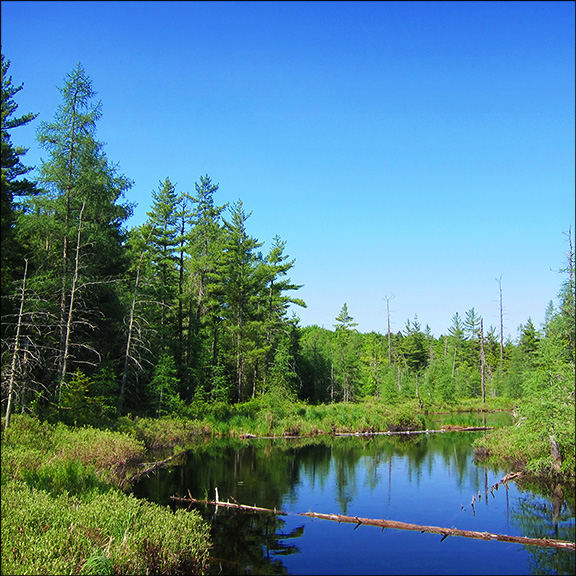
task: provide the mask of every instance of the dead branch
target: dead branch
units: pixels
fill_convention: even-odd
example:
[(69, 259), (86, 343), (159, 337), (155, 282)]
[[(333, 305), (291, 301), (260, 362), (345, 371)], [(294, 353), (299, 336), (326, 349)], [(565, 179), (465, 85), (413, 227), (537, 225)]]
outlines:
[(198, 500), (191, 497), (187, 498), (184, 498), (173, 496), (169, 498), (174, 501), (211, 505), (219, 506), (256, 512), (267, 513), (284, 516), (289, 514), (286, 512), (281, 510), (264, 508), (255, 506), (244, 505), (237, 502), (223, 502), (218, 500), (214, 501), (204, 500)]
[(136, 474), (130, 477), (127, 481), (128, 483), (132, 484), (137, 481), (143, 476), (147, 475), (153, 472), (157, 469), (179, 456), (186, 453), (184, 449), (183, 451), (177, 453), (164, 460), (153, 463), (143, 471)]
[(382, 529), (387, 528), (442, 534), (442, 540), (449, 536), (460, 536), (470, 538), (485, 540), (493, 540), (545, 547), (549, 547), (569, 549), (576, 549), (576, 545), (574, 542), (542, 538), (532, 538), (520, 536), (514, 536), (449, 528), (411, 524), (402, 522), (386, 520), (370, 519), (331, 514), (323, 514), (312, 512), (306, 512), (299, 515), (315, 518), (347, 523), (352, 523), (358, 525), (368, 525), (381, 527)]
[[(449, 536), (459, 536), (469, 538), (485, 540), (491, 540), (537, 546), (576, 550), (576, 546), (574, 542), (544, 538), (532, 538), (520, 536), (512, 536), (485, 532), (481, 532), (433, 526), (420, 525), (389, 520), (353, 517), (336, 514), (327, 514), (312, 512), (294, 514), (300, 516), (340, 522), (356, 524), (355, 530), (361, 525), (374, 526), (385, 528), (433, 533), (442, 535), (442, 541)], [(189, 493), (189, 498), (170, 496), (171, 500), (175, 501), (227, 507), (247, 511), (266, 513), (272, 513), (276, 515), (288, 515), (287, 512), (271, 509), (228, 502), (201, 500), (193, 499)]]

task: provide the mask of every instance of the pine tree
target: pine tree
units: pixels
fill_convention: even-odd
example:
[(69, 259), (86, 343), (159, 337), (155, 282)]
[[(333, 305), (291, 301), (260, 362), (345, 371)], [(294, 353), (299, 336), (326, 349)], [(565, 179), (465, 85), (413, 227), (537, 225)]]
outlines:
[[(336, 318), (335, 331), (336, 360), (335, 365), (339, 379), (342, 395), (342, 399), (345, 403), (354, 399), (357, 391), (358, 381), (358, 344), (355, 337), (357, 324), (349, 314), (347, 305), (345, 302), (340, 312)], [(334, 399), (333, 392), (330, 399)]]
[(256, 365), (263, 354), (263, 349), (257, 338), (259, 324), (263, 320), (262, 298), (264, 279), (261, 254), (255, 252), (262, 244), (248, 234), (245, 224), (251, 213), (245, 214), (242, 201), (238, 200), (232, 207), (230, 220), (225, 220), (226, 236), (216, 271), (209, 276), (219, 285), (219, 291), (216, 295), (220, 305), (220, 310), (233, 352), (233, 369), (235, 374), (236, 398), (239, 403), (246, 396), (249, 372), (252, 376), (252, 394), (254, 391)]
[(152, 351), (156, 355), (163, 353), (175, 355), (177, 347), (178, 333), (177, 317), (178, 301), (178, 267), (179, 259), (178, 255), (179, 237), (178, 212), (181, 204), (181, 199), (170, 179), (166, 178), (159, 186), (158, 190), (152, 192), (152, 208), (147, 213), (148, 217), (146, 224), (152, 231), (150, 239), (147, 244), (148, 257), (150, 262), (149, 273), (153, 276), (150, 280), (155, 289), (155, 299), (158, 304), (155, 310), (155, 316), (149, 318), (156, 331), (155, 344)]
[(187, 336), (185, 348), (186, 364), (188, 368), (187, 380), (193, 379), (196, 386), (207, 388), (214, 376), (218, 381), (218, 386), (222, 389), (223, 370), (218, 365), (218, 341), (221, 319), (217, 295), (218, 287), (212, 275), (216, 273), (217, 263), (223, 248), (224, 231), (221, 217), (228, 204), (219, 206), (214, 204), (214, 195), (218, 190), (218, 184), (213, 184), (209, 176), (205, 174), (195, 186), (195, 195), (185, 195), (191, 204), (190, 227), (186, 237), (186, 285), (184, 295), (187, 311)]
[(290, 305), (295, 304), (302, 307), (306, 307), (306, 303), (301, 299), (287, 295), (286, 292), (297, 290), (302, 287), (292, 283), (287, 275), (294, 265), (295, 260), (288, 260), (288, 256), (284, 254), (286, 243), (277, 236), (275, 236), (270, 250), (265, 259), (263, 267), (264, 277), (267, 287), (265, 328), (266, 332), (265, 339), (264, 380), (264, 387), (266, 387), (271, 354), (273, 355), (274, 340), (276, 336), (281, 336), (281, 342), (285, 341), (281, 334), (290, 330), (291, 325), (287, 319), (287, 313)]
[[(49, 159), (42, 162), (39, 179), (43, 187), (37, 196), (26, 201), (28, 213), (20, 217), (19, 224), (32, 267), (31, 282), (42, 282), (46, 301), (46, 315), (55, 314), (58, 322), (43, 327), (45, 352), (56, 349), (56, 373), (49, 376), (60, 390), (70, 369), (97, 364), (100, 357), (116, 353), (122, 312), (115, 281), (122, 275), (126, 265), (122, 244), (124, 240), (123, 223), (131, 213), (131, 206), (121, 202), (124, 193), (132, 184), (110, 165), (103, 150), (103, 145), (95, 139), (96, 125), (101, 116), (101, 102), (93, 103), (95, 92), (83, 67), (79, 64), (67, 77), (61, 91), (63, 98), (52, 123), (42, 122), (38, 132), (38, 141), (49, 154)], [(53, 332), (57, 335), (56, 341), (51, 342)], [(46, 365), (53, 363), (46, 357)]]
[[(36, 194), (35, 184), (24, 177), (32, 169), (22, 164), (22, 158), (28, 149), (14, 145), (11, 138), (11, 130), (26, 125), (36, 118), (37, 114), (28, 113), (18, 117), (14, 117), (18, 107), (13, 97), (22, 89), (23, 85), (16, 86), (12, 85), (12, 77), (8, 74), (10, 63), (2, 53), (1, 58), (1, 173), (0, 206), (1, 225), (0, 230), (0, 245), (4, 248), (0, 252), (0, 278), (1, 294), (3, 301), (3, 311), (11, 308), (4, 299), (11, 291), (10, 284), (19, 278), (24, 268), (24, 262), (22, 250), (18, 243), (14, 232), (15, 220), (15, 214), (20, 198)], [(10, 249), (5, 248), (10, 245)]]

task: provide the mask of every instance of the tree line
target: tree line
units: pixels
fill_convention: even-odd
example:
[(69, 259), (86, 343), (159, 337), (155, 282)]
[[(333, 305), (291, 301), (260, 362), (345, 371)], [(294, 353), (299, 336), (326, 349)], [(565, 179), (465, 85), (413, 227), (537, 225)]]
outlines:
[(335, 317), (334, 330), (313, 326), (301, 327), (292, 307), (307, 305), (296, 295), (300, 286), (289, 279), (296, 261), (287, 254), (286, 242), (276, 235), (267, 251), (248, 231), (249, 214), (240, 200), (220, 204), (216, 197), (220, 187), (207, 175), (200, 176), (193, 190), (181, 190), (166, 176), (154, 191), (145, 223), (128, 229), (127, 224), (134, 208), (124, 198), (133, 183), (108, 158), (95, 130), (102, 113), (91, 81), (80, 63), (67, 75), (60, 90), (62, 99), (52, 121), (40, 121), (36, 140), (47, 155), (34, 179), (24, 162), (25, 150), (12, 142), (12, 130), (35, 120), (36, 114), (16, 115), (15, 95), (23, 88), (12, 84), (8, 62), (2, 54), (2, 405), (8, 426), (10, 413), (28, 411), (73, 423), (93, 422), (128, 413), (154, 415), (178, 412), (191, 401), (238, 402), (272, 391), (311, 402), (349, 402), (369, 395), (390, 402), (403, 398), (418, 398), (421, 403), (454, 402), (457, 398), (494, 396), (521, 397), (537, 386), (527, 375), (548, 370), (546, 362), (555, 359), (563, 366), (574, 365), (574, 258), (570, 234), (565, 278), (559, 293), (559, 308), (550, 305), (542, 331), (530, 319), (520, 327), (517, 341), (503, 341), (503, 328), (485, 327), (481, 316), (472, 308), (462, 317), (456, 312), (448, 333), (437, 338), (414, 317), (398, 333), (359, 333), (345, 303)]

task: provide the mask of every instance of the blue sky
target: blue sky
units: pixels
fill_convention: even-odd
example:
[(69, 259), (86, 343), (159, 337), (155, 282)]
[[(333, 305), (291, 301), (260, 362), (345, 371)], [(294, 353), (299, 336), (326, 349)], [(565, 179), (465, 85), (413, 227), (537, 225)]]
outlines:
[(251, 214), (247, 230), (268, 249), (275, 235), (286, 241), (286, 252), (297, 261), (290, 275), (309, 308), (296, 310), (302, 325), (317, 324), (331, 329), (344, 302), (361, 331), (386, 332), (386, 297), (390, 298), (392, 330), (399, 331), (415, 316), (437, 336), (446, 332), (454, 315), (475, 308), (487, 326), (499, 326), (499, 276), (502, 280), (505, 334), (515, 338), (518, 326), (531, 317), (539, 328), (550, 300), (555, 300), (564, 276), (556, 272), (565, 265), (568, 228), (574, 232), (575, 150), (575, 2), (69, 2), (2, 2), (1, 9), (2, 52), (9, 61), (14, 85), (25, 84), (16, 97), (18, 113), (39, 112), (38, 120), (12, 132), (15, 144), (29, 147), (25, 163), (36, 166), (46, 155), (34, 138), (39, 122), (53, 120), (65, 76), (81, 61), (104, 108), (97, 132), (110, 161), (135, 182), (126, 199), (137, 204), (130, 227), (144, 222), (153, 192), (167, 176), (179, 190), (191, 191), (201, 175), (207, 174), (221, 186), (214, 200), (220, 204), (240, 200)]

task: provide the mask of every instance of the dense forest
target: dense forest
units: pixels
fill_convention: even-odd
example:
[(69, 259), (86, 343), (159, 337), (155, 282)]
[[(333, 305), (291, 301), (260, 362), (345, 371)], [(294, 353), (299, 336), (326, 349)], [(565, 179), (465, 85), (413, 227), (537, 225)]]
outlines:
[(2, 409), (7, 428), (11, 414), (28, 412), (45, 419), (73, 424), (101, 425), (128, 413), (154, 417), (181, 413), (192, 401), (238, 403), (272, 392), (310, 403), (352, 402), (367, 397), (389, 403), (406, 398), (418, 399), (421, 407), (435, 402), (450, 406), (460, 398), (505, 397), (524, 401), (524, 417), (537, 412), (539, 421), (551, 424), (574, 416), (574, 255), (570, 230), (564, 232), (568, 249), (555, 306), (552, 299), (541, 329), (528, 317), (514, 341), (503, 338), (503, 327), (486, 326), (474, 308), (454, 314), (447, 334), (436, 337), (414, 317), (398, 333), (360, 333), (346, 304), (334, 312), (333, 330), (315, 326), (301, 327), (294, 309), (307, 304), (297, 297), (299, 286), (290, 279), (296, 261), (288, 255), (286, 242), (276, 235), (266, 252), (249, 231), (249, 213), (240, 199), (232, 203), (218, 199), (219, 187), (208, 174), (199, 177), (194, 190), (179, 190), (166, 176), (151, 193), (152, 202), (143, 225), (126, 227), (133, 209), (124, 196), (133, 184), (108, 157), (96, 134), (102, 108), (88, 75), (80, 63), (63, 81), (60, 104), (52, 120), (39, 119), (36, 138), (46, 155), (33, 179), (14, 130), (37, 119), (35, 113), (17, 114), (16, 96), (23, 86), (13, 86), (8, 61), (2, 54), (2, 257), (1, 268), (2, 323)]

